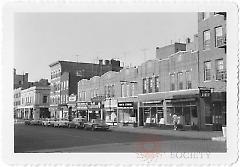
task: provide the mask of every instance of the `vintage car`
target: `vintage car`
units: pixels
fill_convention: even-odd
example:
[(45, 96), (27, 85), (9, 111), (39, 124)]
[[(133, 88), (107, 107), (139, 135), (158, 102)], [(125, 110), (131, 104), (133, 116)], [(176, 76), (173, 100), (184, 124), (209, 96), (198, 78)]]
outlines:
[(50, 126), (52, 124), (50, 123), (51, 119), (49, 118), (44, 118), (46, 119), (42, 120), (42, 125), (45, 126)]
[(53, 125), (55, 127), (67, 127), (68, 125), (69, 120), (67, 119), (59, 119), (55, 121)]
[(42, 125), (42, 120), (31, 120), (30, 123), (30, 125)]
[(84, 118), (74, 118), (73, 120), (68, 122), (68, 127), (71, 128), (84, 128), (84, 123), (86, 122)]
[(25, 125), (30, 125), (31, 120), (27, 119), (25, 119), (24, 122)]
[(109, 129), (109, 125), (107, 125), (105, 121), (100, 119), (93, 119), (89, 122), (84, 123), (84, 129), (89, 130), (87, 129), (91, 129), (93, 131), (98, 129), (101, 130), (107, 130)]

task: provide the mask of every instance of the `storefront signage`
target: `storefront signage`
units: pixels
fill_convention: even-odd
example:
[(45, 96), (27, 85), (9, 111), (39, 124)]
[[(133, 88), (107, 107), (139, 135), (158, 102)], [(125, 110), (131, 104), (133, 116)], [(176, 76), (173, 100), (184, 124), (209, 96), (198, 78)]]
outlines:
[(209, 89), (203, 89), (201, 90), (200, 91), (200, 97), (202, 98), (206, 97), (210, 97), (211, 95), (211, 90)]
[(69, 102), (75, 102), (76, 100), (76, 95), (72, 94), (69, 96)]
[(116, 108), (117, 106), (117, 100), (110, 99), (109, 101), (109, 99), (105, 101), (104, 104), (105, 109), (106, 108), (111, 108), (109, 107), (113, 108)]
[(118, 105), (118, 107), (133, 107), (133, 102), (119, 102)]

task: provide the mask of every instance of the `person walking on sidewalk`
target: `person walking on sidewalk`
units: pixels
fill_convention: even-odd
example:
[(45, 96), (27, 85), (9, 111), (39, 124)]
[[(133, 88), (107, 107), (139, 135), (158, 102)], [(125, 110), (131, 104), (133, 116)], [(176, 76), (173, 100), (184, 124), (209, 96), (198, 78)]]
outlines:
[(176, 113), (174, 113), (172, 117), (173, 118), (174, 130), (178, 130), (177, 129), (178, 115), (177, 117)]

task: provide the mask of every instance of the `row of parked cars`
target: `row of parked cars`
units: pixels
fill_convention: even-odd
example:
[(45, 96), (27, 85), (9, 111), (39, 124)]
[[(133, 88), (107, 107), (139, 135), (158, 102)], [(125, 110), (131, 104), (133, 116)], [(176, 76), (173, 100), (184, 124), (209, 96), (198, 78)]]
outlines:
[(100, 119), (92, 119), (91, 121), (87, 121), (83, 118), (75, 118), (71, 121), (70, 121), (67, 119), (62, 119), (48, 118), (44, 118), (46, 119), (34, 120), (25, 120), (25, 125), (40, 125), (48, 127), (61, 127), (76, 128), (80, 128), (88, 130), (89, 129), (93, 131), (98, 129), (105, 130), (109, 130), (109, 125), (107, 125), (105, 121)]

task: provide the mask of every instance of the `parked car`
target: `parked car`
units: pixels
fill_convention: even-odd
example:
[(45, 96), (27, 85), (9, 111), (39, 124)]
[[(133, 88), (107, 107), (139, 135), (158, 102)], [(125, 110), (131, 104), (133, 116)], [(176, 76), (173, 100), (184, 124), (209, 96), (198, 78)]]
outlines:
[(48, 125), (53, 127), (56, 120), (57, 122), (57, 119), (55, 118), (50, 118), (50, 122), (49, 120), (50, 125)]
[(31, 120), (30, 123), (30, 125), (39, 125), (40, 124), (40, 120)]
[(86, 122), (84, 118), (74, 118), (73, 120), (68, 122), (68, 127), (71, 128), (83, 128), (84, 127), (84, 123)]
[(101, 130), (107, 130), (109, 129), (109, 125), (107, 125), (105, 121), (100, 119), (93, 119), (89, 122), (84, 123), (84, 127), (87, 131), (87, 129), (91, 129), (93, 131), (98, 129)]
[(50, 126), (51, 124), (50, 123), (51, 119), (49, 118), (44, 118), (46, 119), (42, 120), (42, 125), (45, 126)]
[(26, 119), (24, 121), (25, 126), (26, 125), (30, 125), (30, 121), (32, 120)]
[(55, 121), (53, 126), (56, 127), (67, 127), (68, 126), (68, 122), (70, 122), (66, 119), (59, 119)]

